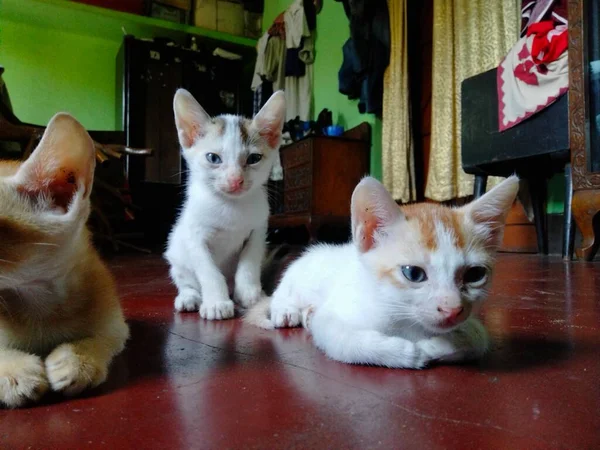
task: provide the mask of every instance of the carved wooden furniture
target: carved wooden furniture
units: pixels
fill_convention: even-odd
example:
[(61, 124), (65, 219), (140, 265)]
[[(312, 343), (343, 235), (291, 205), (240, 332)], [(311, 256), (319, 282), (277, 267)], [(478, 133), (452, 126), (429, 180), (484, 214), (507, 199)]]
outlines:
[(594, 257), (600, 244), (600, 224), (596, 215), (600, 209), (600, 147), (598, 139), (597, 119), (600, 93), (590, 81), (590, 63), (600, 60), (598, 50), (600, 31), (598, 27), (598, 12), (600, 8), (600, 0), (568, 0), (569, 26), (569, 72), (570, 80), (569, 107), (571, 162), (573, 181), (573, 197), (572, 202), (573, 214), (583, 238), (581, 247), (576, 249), (577, 256), (589, 261)]
[[(539, 253), (548, 255), (548, 239), (546, 211), (547, 180), (555, 173), (565, 171), (566, 191), (571, 194), (571, 172), (569, 164), (568, 109), (568, 98), (565, 94), (554, 103), (523, 122), (503, 132), (498, 131), (498, 117), (496, 75), (496, 68), (463, 81), (461, 105), (462, 113), (462, 164), (465, 172), (476, 175), (474, 196), (478, 197), (485, 192), (488, 175), (507, 176), (515, 173), (528, 181), (535, 221)], [(564, 209), (563, 242), (563, 258), (570, 259), (573, 251), (574, 228), (571, 219), (571, 204), (566, 200)]]
[[(162, 252), (169, 232), (176, 218), (177, 212), (183, 200), (187, 171), (180, 150), (173, 114), (173, 97), (177, 88), (184, 88), (191, 92), (207, 112), (212, 116), (226, 113), (252, 115), (252, 92), (249, 88), (256, 54), (254, 49), (204, 38), (197, 38), (198, 50), (194, 51), (177, 45), (170, 45), (162, 40), (141, 40), (129, 35), (124, 37), (117, 59), (117, 94), (118, 116), (125, 132), (127, 145), (134, 147), (147, 147), (155, 150), (153, 156), (142, 160), (129, 161), (126, 169), (134, 201), (142, 207), (141, 222), (144, 227), (145, 245)], [(218, 47), (242, 56), (242, 60), (230, 60), (213, 55), (213, 50)]]
[[(90, 221), (95, 237), (108, 242), (114, 250), (118, 250), (120, 246), (132, 247), (138, 250), (144, 250), (126, 241), (130, 236), (118, 232), (118, 223), (133, 220), (136, 206), (131, 203), (126, 185), (125, 173), (123, 169), (123, 161), (125, 156), (149, 156), (153, 152), (148, 149), (133, 149), (125, 146), (125, 133), (118, 131), (88, 131), (94, 142), (97, 162), (93, 190), (91, 195), (92, 205), (92, 212)], [(19, 159), (23, 160), (28, 158), (39, 142), (46, 127), (25, 123), (19, 120), (12, 111), (8, 102), (0, 101), (0, 142), (17, 143), (16, 150), (6, 154), (0, 153), (0, 158)], [(0, 75), (5, 70), (0, 67)], [(119, 164), (110, 164), (114, 160)]]
[(350, 215), (350, 201), (353, 190), (362, 177), (369, 173), (370, 153), (370, 127), (366, 122), (349, 131), (341, 137), (311, 136), (281, 148), (281, 162), (284, 171), (282, 213), (271, 215), (269, 222), (270, 228), (284, 228), (301, 226), (306, 228), (312, 241), (316, 241), (320, 227), (327, 225), (349, 227)]

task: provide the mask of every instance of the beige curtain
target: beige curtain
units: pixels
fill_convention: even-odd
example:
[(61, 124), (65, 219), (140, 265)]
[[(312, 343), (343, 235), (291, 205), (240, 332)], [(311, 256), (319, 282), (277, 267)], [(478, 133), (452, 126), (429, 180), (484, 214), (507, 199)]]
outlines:
[(413, 138), (411, 133), (408, 76), (407, 34), (407, 0), (388, 0), (390, 23), (391, 43), (390, 62), (384, 76), (383, 114), (382, 133), (382, 167), (383, 183), (395, 199), (404, 202), (416, 200), (414, 175)]
[(519, 2), (515, 0), (433, 0), (433, 51), (431, 147), (428, 178), (425, 195), (429, 198), (438, 201), (443, 201), (472, 194), (472, 177), (464, 173), (461, 166), (461, 155), (460, 140), (461, 136), (460, 97), (461, 82), (466, 78), (496, 67), (502, 59), (518, 39), (520, 21)]

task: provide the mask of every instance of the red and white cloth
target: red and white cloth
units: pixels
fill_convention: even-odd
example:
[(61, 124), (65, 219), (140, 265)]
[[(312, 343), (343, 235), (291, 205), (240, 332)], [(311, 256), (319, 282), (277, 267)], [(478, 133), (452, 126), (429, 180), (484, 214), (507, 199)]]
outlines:
[(547, 20), (552, 20), (558, 25), (567, 25), (568, 23), (567, 18), (568, 10), (567, 0), (522, 0), (521, 5), (521, 37), (525, 36), (529, 26), (535, 23)]
[(568, 90), (568, 42), (567, 27), (563, 25), (557, 25), (552, 21), (544, 21), (528, 25), (527, 30), (527, 35), (519, 40), (500, 64), (497, 71), (498, 110), (499, 124), (499, 130), (504, 131), (516, 125), (554, 102)]

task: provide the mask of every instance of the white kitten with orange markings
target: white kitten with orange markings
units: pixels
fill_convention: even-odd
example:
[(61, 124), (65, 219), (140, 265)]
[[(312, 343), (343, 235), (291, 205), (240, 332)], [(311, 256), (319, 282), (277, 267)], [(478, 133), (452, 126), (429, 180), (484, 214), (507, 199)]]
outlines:
[(270, 302), (261, 302), (248, 313), (246, 320), (264, 328), (291, 327), (302, 324), (310, 330), (315, 345), (333, 359), (348, 363), (369, 364), (403, 368), (421, 368), (435, 361), (452, 362), (480, 357), (488, 349), (488, 337), (483, 325), (471, 314), (473, 306), (485, 299), (492, 274), (495, 253), (502, 240), (506, 217), (518, 191), (518, 179), (511, 176), (482, 197), (463, 207), (454, 209), (434, 204), (418, 204), (399, 207), (381, 184), (373, 178), (364, 178), (355, 189), (352, 198), (352, 242), (341, 246), (319, 245), (311, 248), (287, 269)]
[(0, 161), (0, 406), (17, 407), (40, 397), (48, 388), (70, 395), (76, 394), (87, 388), (94, 387), (105, 381), (112, 358), (122, 350), (128, 337), (128, 328), (124, 320), (112, 277), (91, 245), (86, 223), (90, 210), (90, 193), (94, 176), (95, 156), (93, 142), (83, 127), (68, 114), (57, 114), (50, 122), (39, 145), (24, 163)]
[(187, 91), (179, 89), (174, 98), (175, 119), (183, 155), (189, 167), (189, 179), (182, 211), (169, 237), (168, 247), (165, 256), (170, 264), (170, 274), (178, 290), (174, 305), (177, 311), (199, 311), (201, 317), (210, 320), (228, 319), (234, 316), (234, 304), (230, 298), (231, 291), (236, 302), (247, 308), (261, 298), (261, 266), (265, 252), (269, 207), (265, 186), (279, 149), (285, 114), (285, 98), (282, 91), (275, 92), (253, 120), (227, 114), (211, 118)]

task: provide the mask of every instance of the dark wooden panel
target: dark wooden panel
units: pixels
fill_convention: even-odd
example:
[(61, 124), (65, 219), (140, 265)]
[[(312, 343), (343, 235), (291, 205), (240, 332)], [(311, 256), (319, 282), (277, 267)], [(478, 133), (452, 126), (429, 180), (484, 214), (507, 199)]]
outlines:
[(365, 149), (364, 143), (359, 141), (340, 141), (333, 139), (323, 138), (315, 141), (313, 154), (315, 187), (313, 193), (313, 213), (317, 215), (350, 217), (350, 200), (354, 189), (362, 177), (369, 173), (369, 154)]
[(311, 188), (305, 188), (301, 189), (293, 190), (288, 192), (284, 192), (284, 213), (294, 213), (307, 212), (310, 210), (311, 192)]

